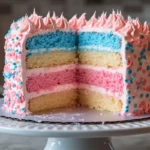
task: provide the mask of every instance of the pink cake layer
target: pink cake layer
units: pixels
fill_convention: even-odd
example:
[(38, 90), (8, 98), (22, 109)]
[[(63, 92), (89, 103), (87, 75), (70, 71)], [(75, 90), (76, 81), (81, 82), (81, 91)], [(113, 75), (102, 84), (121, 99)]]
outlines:
[(27, 92), (31, 93), (32, 92), (40, 92), (42, 90), (51, 90), (55, 87), (59, 85), (68, 84), (75, 84), (76, 82), (76, 70), (75, 68), (73, 69), (66, 69), (62, 71), (54, 72), (40, 73), (37, 75), (29, 76), (27, 79), (26, 86), (27, 84)]
[(122, 92), (123, 90), (123, 77), (121, 73), (117, 72), (112, 72), (108, 70), (110, 69), (100, 70), (96, 70), (85, 68), (87, 69), (83, 68), (79, 68), (77, 72), (78, 76), (78, 82), (84, 84), (95, 85), (95, 86), (104, 88), (106, 91), (110, 91), (115, 93), (118, 92)]
[(35, 92), (39, 93), (42, 90), (52, 90), (56, 87), (61, 85), (72, 84), (77, 84), (77, 83), (89, 85), (93, 85), (97, 87), (100, 87), (108, 91), (116, 93), (120, 93), (123, 92), (123, 78), (121, 73), (119, 72), (112, 71), (109, 69), (92, 69), (92, 67), (82, 67), (74, 68), (76, 67), (68, 69), (66, 67), (64, 70), (56, 71), (49, 72), (51, 71), (49, 71), (37, 74), (37, 73), (30, 76), (28, 76), (26, 86), (27, 84), (27, 92), (30, 93)]

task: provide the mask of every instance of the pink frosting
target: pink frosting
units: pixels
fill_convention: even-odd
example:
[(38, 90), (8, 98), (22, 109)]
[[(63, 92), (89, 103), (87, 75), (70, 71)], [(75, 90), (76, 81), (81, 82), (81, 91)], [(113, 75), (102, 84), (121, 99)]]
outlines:
[(56, 24), (59, 29), (68, 29), (69, 27), (69, 25), (67, 19), (63, 17), (65, 16), (61, 15), (61, 17), (57, 19)]
[(117, 19), (117, 13), (116, 15), (115, 11), (113, 11), (112, 14), (110, 14), (105, 24), (105, 27), (108, 28), (113, 28), (113, 26)]
[(150, 29), (148, 24), (146, 23), (148, 22), (144, 22), (143, 29), (143, 33), (145, 34), (149, 34), (150, 33)]
[(56, 28), (56, 22), (50, 17), (50, 13), (48, 12), (47, 16), (43, 19), (44, 24), (46, 29), (51, 29)]
[(78, 28), (81, 28), (85, 26), (87, 22), (86, 19), (85, 15), (86, 15), (84, 12), (78, 20), (77, 23)]
[(94, 27), (95, 27), (99, 28), (104, 26), (106, 22), (107, 18), (106, 17), (106, 13), (102, 13), (101, 18), (100, 16), (98, 20), (95, 24)]
[(94, 27), (98, 20), (96, 18), (96, 11), (88, 22), (87, 21), (86, 27), (91, 27), (89, 28)]
[(55, 12), (53, 12), (52, 20), (53, 19), (55, 21), (57, 21), (58, 17), (57, 17)]
[(20, 33), (33, 33), (37, 30), (36, 29), (34, 25), (28, 18), (29, 17), (26, 17), (24, 18), (20, 21), (18, 25), (19, 25), (19, 29)]
[(143, 31), (143, 26), (140, 22), (138, 18), (137, 18), (133, 20), (133, 24), (136, 26), (140, 33), (141, 32)]
[(127, 38), (129, 38), (137, 35), (138, 31), (136, 27), (133, 23), (132, 20), (128, 20), (125, 26), (121, 29), (120, 29), (119, 33), (120, 32)]
[(78, 29), (77, 22), (77, 15), (74, 15), (69, 21), (69, 26), (73, 29)]
[(117, 31), (125, 26), (125, 22), (122, 18), (118, 17), (116, 21), (113, 25), (114, 32), (115, 31)]
[(44, 23), (43, 22), (43, 18), (42, 17), (37, 15), (35, 11), (35, 9), (33, 13), (29, 18), (29, 20), (34, 23), (34, 24), (38, 30), (42, 30), (45, 29)]

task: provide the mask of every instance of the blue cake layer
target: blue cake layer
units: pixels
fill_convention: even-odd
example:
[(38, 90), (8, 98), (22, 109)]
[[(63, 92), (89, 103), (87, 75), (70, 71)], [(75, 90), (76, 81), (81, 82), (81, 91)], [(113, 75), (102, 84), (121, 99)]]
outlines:
[(78, 35), (78, 49), (81, 50), (90, 50), (105, 51), (107, 47), (108, 50), (106, 51), (118, 51), (119, 53), (121, 46), (121, 37), (120, 37), (117, 35), (113, 34), (113, 32), (101, 33), (103, 32), (79, 32)]
[(26, 44), (26, 49), (29, 50), (35, 50), (47, 48), (71, 48), (76, 46), (77, 44), (77, 37), (76, 33), (69, 31), (71, 32), (66, 32), (57, 30), (56, 32), (50, 32), (43, 34), (36, 35), (31, 37), (27, 39)]

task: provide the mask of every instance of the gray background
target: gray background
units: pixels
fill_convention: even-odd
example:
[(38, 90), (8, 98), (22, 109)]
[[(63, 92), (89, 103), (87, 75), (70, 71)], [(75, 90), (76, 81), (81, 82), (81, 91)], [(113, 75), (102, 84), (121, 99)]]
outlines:
[[(4, 49), (3, 51), (4, 43), (4, 36), (9, 28), (12, 21), (16, 20), (26, 14), (30, 15), (34, 7), (36, 8), (36, 12), (40, 15), (46, 15), (48, 11), (56, 11), (58, 16), (63, 12), (65, 16), (69, 19), (73, 15), (77, 13), (79, 17), (85, 11), (87, 14), (87, 19), (93, 14), (96, 9), (98, 16), (104, 11), (108, 11), (108, 15), (112, 10), (112, 9), (117, 10), (117, 9), (122, 11), (123, 15), (127, 16), (129, 15), (132, 17), (139, 17), (141, 21), (147, 20), (150, 24), (150, 0), (0, 0), (0, 17), (1, 19), (0, 24), (0, 50), (1, 48), (0, 55), (0, 86), (4, 85), (3, 84), (3, 78), (2, 74), (4, 62)], [(46, 142), (46, 138), (38, 138), (18, 136), (7, 135), (1, 134), (0, 137), (0, 150), (42, 150)], [(116, 150), (150, 150), (150, 145), (149, 141), (150, 135), (142, 135), (138, 136), (121, 137), (113, 138), (113, 143)]]

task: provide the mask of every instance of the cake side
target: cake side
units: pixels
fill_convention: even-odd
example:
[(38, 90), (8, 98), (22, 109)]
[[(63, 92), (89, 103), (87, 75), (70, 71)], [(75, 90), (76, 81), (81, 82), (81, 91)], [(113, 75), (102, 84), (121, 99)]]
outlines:
[(124, 104), (124, 109), (123, 113), (127, 113), (129, 115), (141, 115), (148, 114), (150, 109), (150, 101), (149, 103), (150, 95), (150, 86), (149, 75), (150, 77), (149, 68), (150, 64), (149, 60), (150, 56), (150, 48), (149, 50), (150, 33), (149, 26), (146, 21), (143, 26), (138, 19), (134, 19), (136, 20), (132, 20), (132, 22), (128, 22), (133, 24), (133, 27), (138, 25), (138, 30), (139, 34), (137, 34), (137, 29), (133, 28), (131, 29), (130, 27), (130, 33), (128, 33), (128, 37), (129, 35), (130, 37), (133, 30), (136, 35), (134, 36), (129, 40), (127, 42), (125, 49), (125, 56), (126, 60), (124, 64), (126, 71), (124, 80), (126, 88), (126, 100)]
[[(97, 20), (94, 15), (79, 32), (78, 37), (79, 35), (79, 62), (84, 66), (90, 65), (90, 72), (86, 69), (83, 74), (87, 77), (87, 79), (83, 77), (85, 79), (80, 82), (86, 83), (86, 86), (81, 84), (81, 89), (80, 93), (81, 97), (79, 101), (82, 105), (103, 110), (107, 110), (117, 112), (122, 112), (119, 114), (128, 115), (141, 115), (149, 112), (149, 94), (148, 90), (149, 84), (148, 77), (149, 73), (146, 68), (149, 68), (149, 63), (148, 59), (149, 55), (148, 47), (149, 35), (149, 27), (146, 22), (142, 25), (138, 19), (133, 19), (129, 18), (126, 21), (121, 14), (113, 12), (107, 19), (105, 13)], [(113, 75), (112, 73), (112, 69), (116, 71)], [(95, 72), (95, 66), (97, 66), (97, 72)], [(103, 75), (99, 72), (103, 69)], [(88, 97), (88, 102), (84, 99)]]

